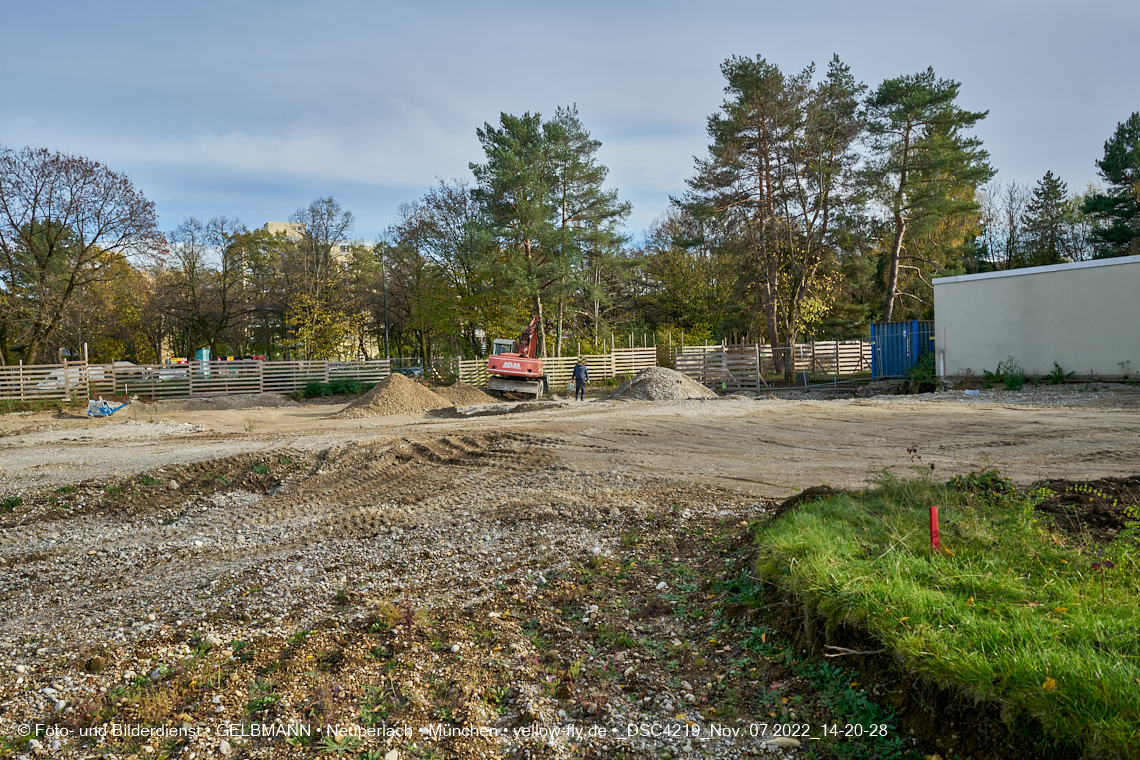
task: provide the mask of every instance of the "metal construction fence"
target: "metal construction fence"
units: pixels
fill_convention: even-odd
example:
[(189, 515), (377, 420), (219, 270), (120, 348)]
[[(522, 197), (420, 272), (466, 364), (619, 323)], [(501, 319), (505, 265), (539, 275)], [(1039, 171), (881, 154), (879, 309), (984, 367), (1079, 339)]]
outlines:
[(817, 342), (777, 348), (764, 344), (742, 344), (674, 347), (672, 358), (674, 369), (692, 379), (713, 388), (729, 391), (758, 391), (777, 388), (833, 385), (869, 377), (872, 369), (872, 343), (862, 340)]
[(81, 399), (101, 395), (135, 395), (159, 399), (237, 394), (290, 393), (301, 389), (312, 382), (326, 383), (339, 379), (353, 378), (367, 383), (379, 382), (390, 374), (390, 362), (386, 359), (363, 361), (196, 361), (174, 364), (137, 365), (124, 362), (106, 365), (69, 362), (62, 364), (0, 367), (0, 400)]
[[(570, 382), (574, 365), (581, 359), (587, 366), (591, 380), (603, 380), (626, 374), (632, 375), (644, 369), (657, 365), (657, 349), (651, 346), (647, 348), (620, 348), (606, 354), (602, 354), (549, 358), (543, 359), (544, 369), (552, 390)], [(489, 377), (486, 359), (464, 360), (453, 359), (453, 373), (463, 383), (475, 386), (485, 385)]]

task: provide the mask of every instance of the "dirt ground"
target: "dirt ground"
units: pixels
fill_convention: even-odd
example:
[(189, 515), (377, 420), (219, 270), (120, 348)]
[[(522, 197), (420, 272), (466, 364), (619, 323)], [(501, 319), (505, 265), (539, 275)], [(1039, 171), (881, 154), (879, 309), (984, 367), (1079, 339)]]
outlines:
[(149, 411), (146, 404), (129, 407), (109, 419), (57, 418), (48, 413), (9, 415), (0, 420), (0, 496), (93, 478), (119, 478), (169, 464), (287, 448), (315, 452), (334, 444), (397, 435), (516, 432), (547, 436), (560, 457), (590, 471), (620, 470), (732, 488), (767, 497), (785, 496), (817, 483), (842, 488), (860, 487), (868, 476), (884, 469), (905, 472), (913, 463), (906, 449), (917, 446), (924, 466), (934, 463), (937, 471), (948, 476), (988, 465), (1022, 484), (1048, 479), (1088, 479), (1140, 472), (1140, 388), (1113, 385), (1089, 394), (1076, 385), (1026, 399), (998, 389), (973, 398), (951, 393), (818, 401), (735, 397), (674, 402), (591, 401), (541, 405), (532, 413), (458, 419), (413, 415), (357, 419), (328, 419), (331, 407), (321, 404), (272, 408), (175, 412)]
[[(853, 757), (851, 739), (809, 739), (800, 727), (853, 720), (804, 676), (792, 655), (781, 656), (746, 598), (749, 526), (772, 517), (779, 499), (814, 484), (857, 489), (876, 473), (934, 467), (936, 478), (993, 466), (1022, 485), (1043, 480), (1083, 481), (1140, 473), (1140, 390), (1125, 386), (1021, 395), (994, 392), (836, 400), (728, 398), (674, 402), (548, 402), (508, 414), (472, 417), (408, 416), (329, 420), (329, 405), (158, 412), (135, 404), (105, 421), (27, 413), (0, 422), (0, 755), (121, 758), (312, 757), (319, 753), (360, 758), (591, 757)], [(903, 727), (892, 727), (900, 744), (953, 757), (952, 747), (915, 747)], [(877, 684), (849, 685), (873, 700)]]

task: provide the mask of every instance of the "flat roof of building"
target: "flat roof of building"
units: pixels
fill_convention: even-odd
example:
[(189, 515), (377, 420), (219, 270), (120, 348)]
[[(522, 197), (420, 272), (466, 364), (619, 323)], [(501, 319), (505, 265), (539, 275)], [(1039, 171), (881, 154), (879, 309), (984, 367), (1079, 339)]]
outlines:
[(996, 278), (1064, 271), (1105, 266), (1140, 263), (1140, 255), (1110, 258), (1043, 266), (1021, 268), (973, 274), (936, 278), (931, 281), (934, 285), (973, 281)]

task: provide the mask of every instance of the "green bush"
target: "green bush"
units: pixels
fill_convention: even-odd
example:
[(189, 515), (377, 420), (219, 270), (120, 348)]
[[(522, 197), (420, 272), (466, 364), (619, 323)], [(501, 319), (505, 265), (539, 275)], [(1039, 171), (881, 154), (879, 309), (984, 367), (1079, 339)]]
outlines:
[(1019, 365), (1014, 357), (1010, 356), (1005, 360), (998, 363), (997, 372), (1002, 378), (1007, 390), (1016, 391), (1020, 391), (1024, 385), (1025, 377), (1025, 370)]
[(906, 375), (913, 385), (914, 391), (919, 393), (933, 391), (936, 387), (937, 378), (936, 373), (935, 356), (933, 352), (928, 351), (921, 354), (915, 364), (907, 371)]
[(334, 395), (359, 395), (370, 389), (372, 385), (366, 384), (355, 378), (338, 378), (326, 383), (315, 381), (308, 383), (302, 391), (302, 396), (306, 398), (321, 397), (326, 397)]
[(995, 372), (983, 370), (985, 384), (987, 388), (999, 382), (1004, 383), (1006, 390), (1019, 391), (1023, 388), (1025, 380), (1025, 371), (1017, 362), (1015, 358), (1011, 356), (999, 363)]

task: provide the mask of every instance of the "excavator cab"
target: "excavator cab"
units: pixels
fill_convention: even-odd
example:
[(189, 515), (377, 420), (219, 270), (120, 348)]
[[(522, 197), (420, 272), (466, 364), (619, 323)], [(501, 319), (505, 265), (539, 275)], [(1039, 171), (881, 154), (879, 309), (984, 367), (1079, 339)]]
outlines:
[(517, 353), (517, 342), (510, 339), (500, 339), (502, 338), (493, 340), (492, 355), (498, 355), (508, 353)]

